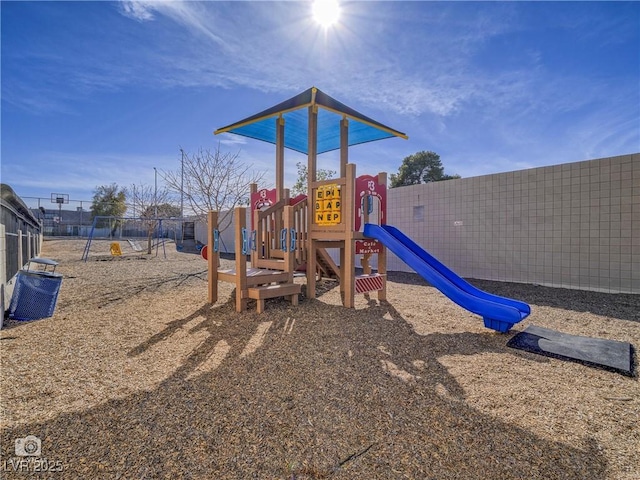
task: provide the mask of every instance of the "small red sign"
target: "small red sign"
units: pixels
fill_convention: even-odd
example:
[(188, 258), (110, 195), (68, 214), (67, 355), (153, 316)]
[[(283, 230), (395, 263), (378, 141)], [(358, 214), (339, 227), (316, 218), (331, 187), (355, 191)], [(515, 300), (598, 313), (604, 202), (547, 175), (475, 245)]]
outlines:
[(355, 243), (355, 248), (356, 254), (377, 254), (381, 252), (382, 246), (377, 240), (357, 240)]

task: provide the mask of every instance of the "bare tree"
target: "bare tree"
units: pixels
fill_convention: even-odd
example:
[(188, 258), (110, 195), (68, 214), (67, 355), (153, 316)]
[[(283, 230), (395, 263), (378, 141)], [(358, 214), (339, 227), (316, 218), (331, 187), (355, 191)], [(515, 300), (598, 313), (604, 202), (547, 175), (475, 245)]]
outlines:
[(156, 191), (155, 187), (143, 184), (137, 185), (133, 184), (128, 190), (130, 200), (130, 206), (133, 210), (133, 216), (142, 219), (142, 221), (147, 233), (147, 254), (152, 254), (152, 240), (154, 232), (158, 226), (158, 219), (165, 217), (175, 216), (179, 215), (179, 208), (169, 204), (170, 193), (168, 189), (164, 187)]
[(191, 211), (201, 219), (205, 219), (209, 210), (220, 211), (219, 224), (219, 230), (223, 231), (232, 223), (234, 207), (248, 204), (251, 183), (258, 183), (263, 180), (266, 172), (258, 172), (253, 170), (251, 165), (243, 164), (239, 159), (240, 153), (221, 152), (219, 143), (213, 152), (207, 149), (199, 149), (194, 155), (183, 152), (182, 175), (180, 167), (177, 171), (162, 172), (163, 177), (167, 187), (180, 195), (181, 189), (185, 201)]

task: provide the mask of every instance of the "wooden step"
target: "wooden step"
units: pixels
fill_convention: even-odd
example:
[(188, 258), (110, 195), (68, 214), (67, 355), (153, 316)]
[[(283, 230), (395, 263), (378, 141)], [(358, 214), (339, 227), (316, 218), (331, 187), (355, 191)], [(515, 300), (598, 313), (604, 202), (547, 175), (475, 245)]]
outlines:
[(257, 313), (264, 313), (264, 300), (268, 298), (272, 298), (284, 296), (290, 297), (292, 305), (298, 305), (298, 296), (301, 291), (301, 285), (292, 283), (283, 283), (279, 284), (275, 284), (248, 288), (248, 297), (257, 300)]
[(284, 260), (278, 259), (257, 259), (255, 263), (256, 263), (256, 267), (264, 269), (280, 270), (284, 270), (285, 267)]
[(253, 287), (248, 288), (248, 297), (254, 299), (258, 299), (273, 298), (281, 296), (286, 296), (294, 294), (299, 294), (301, 291), (301, 284), (287, 283), (283, 283), (281, 284), (275, 284)]

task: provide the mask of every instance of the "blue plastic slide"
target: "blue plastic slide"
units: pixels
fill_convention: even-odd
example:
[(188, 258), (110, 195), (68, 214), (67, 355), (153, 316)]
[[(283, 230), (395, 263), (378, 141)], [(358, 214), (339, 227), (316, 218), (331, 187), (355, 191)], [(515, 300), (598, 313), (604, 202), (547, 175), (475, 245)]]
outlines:
[(467, 282), (443, 264), (395, 227), (388, 225), (365, 224), (364, 235), (378, 240), (432, 285), (457, 304), (473, 313), (482, 316), (486, 327), (501, 332), (507, 332), (515, 324), (527, 317), (531, 311), (530, 306), (523, 302), (491, 294), (478, 289)]

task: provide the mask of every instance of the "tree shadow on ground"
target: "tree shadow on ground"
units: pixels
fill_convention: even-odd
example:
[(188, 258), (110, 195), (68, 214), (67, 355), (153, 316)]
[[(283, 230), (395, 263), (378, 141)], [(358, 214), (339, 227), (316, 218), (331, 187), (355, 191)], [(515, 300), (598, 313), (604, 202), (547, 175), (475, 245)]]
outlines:
[[(7, 314), (3, 322), (2, 329), (7, 330), (23, 326), (26, 326), (31, 324), (46, 319), (23, 320), (19, 320), (11, 318)], [(7, 338), (9, 337), (4, 337)]]
[[(617, 294), (541, 286), (541, 285), (473, 279), (467, 278), (466, 280), (474, 286), (489, 293), (512, 298), (528, 303), (533, 306), (546, 306), (579, 312), (590, 312), (597, 315), (636, 322), (640, 322), (640, 295), (626, 294)], [(388, 272), (388, 279), (394, 283), (431, 286), (422, 277), (415, 273), (403, 272)]]
[[(154, 345), (170, 342), (178, 328), (193, 334), (205, 332), (209, 334), (157, 388), (108, 401), (85, 411), (62, 414), (50, 420), (2, 429), (2, 457), (12, 457), (14, 439), (33, 433), (43, 440), (43, 455), (64, 465), (63, 478), (161, 478), (226, 479), (253, 478), (285, 479), (422, 478), (427, 479), (604, 478), (606, 462), (594, 440), (585, 439), (582, 445), (567, 445), (544, 439), (524, 429), (485, 414), (465, 404), (463, 388), (438, 360), (441, 355), (511, 354), (501, 335), (468, 333), (418, 335), (390, 304), (370, 301), (368, 308), (353, 310), (306, 299), (296, 308), (285, 302), (269, 302), (266, 316), (249, 312), (236, 315), (231, 302), (211, 307), (205, 304), (184, 317), (168, 323), (163, 330), (128, 352), (133, 359)], [(215, 367), (195, 375), (214, 353), (221, 340), (229, 345), (228, 353)], [(248, 346), (262, 326), (265, 332), (257, 348), (245, 355)], [(6, 471), (6, 478), (24, 478)]]

